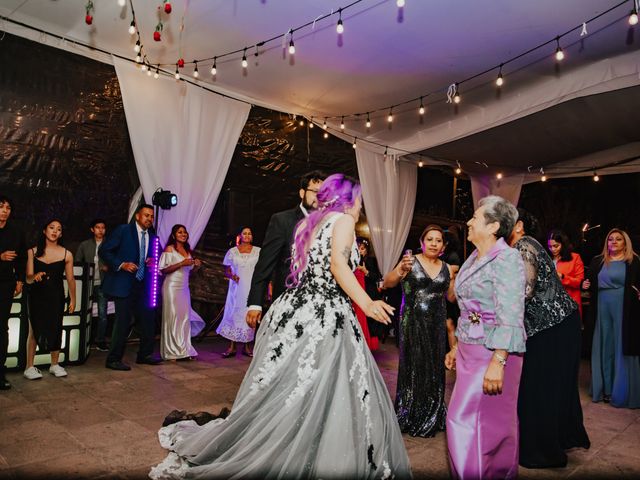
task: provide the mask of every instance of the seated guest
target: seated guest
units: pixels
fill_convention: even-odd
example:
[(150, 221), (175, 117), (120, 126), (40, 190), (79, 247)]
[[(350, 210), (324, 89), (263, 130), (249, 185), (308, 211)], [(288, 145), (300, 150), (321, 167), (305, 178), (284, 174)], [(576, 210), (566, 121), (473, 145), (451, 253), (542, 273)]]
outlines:
[(589, 268), (589, 278), (583, 282), (583, 287), (591, 291), (590, 315), (595, 321), (591, 363), (592, 376), (591, 393), (594, 402), (604, 401), (616, 407), (631, 408), (640, 408), (640, 310), (640, 260), (633, 250), (631, 239), (625, 231), (618, 229), (612, 229), (607, 236), (602, 254), (594, 257)]
[(446, 298), (453, 300), (453, 275), (449, 266), (439, 258), (444, 248), (444, 232), (440, 226), (430, 225), (425, 228), (420, 238), (422, 253), (415, 256), (405, 255), (395, 269), (384, 276), (384, 288), (391, 288), (401, 283), (403, 294), (402, 309), (399, 322), (400, 350), (395, 408), (401, 430), (413, 436), (432, 437), (445, 429), (446, 411), (445, 398), (445, 375), (444, 360), (447, 349), (446, 314)]
[(5, 365), (9, 339), (8, 334), (8, 323), (14, 298), (22, 293), (25, 278), (26, 256), (27, 256), (23, 233), (10, 218), (13, 204), (9, 198), (0, 193), (0, 390), (10, 390), (11, 385), (5, 376)]
[(230, 340), (230, 344), (227, 350), (222, 355), (225, 359), (236, 355), (236, 342), (245, 344), (242, 354), (250, 357), (253, 355), (249, 345), (254, 340), (255, 330), (246, 323), (247, 309), (247, 301), (255, 267), (258, 261), (260, 248), (252, 245), (253, 239), (251, 228), (245, 227), (239, 233), (236, 246), (230, 249), (226, 254), (222, 262), (225, 267), (225, 277), (229, 279), (229, 286), (224, 309), (224, 316), (217, 330), (218, 334)]
[(94, 237), (81, 242), (76, 252), (75, 261), (81, 263), (94, 264), (94, 275), (92, 281), (92, 300), (97, 303), (98, 313), (97, 327), (95, 331), (95, 345), (98, 351), (108, 351), (108, 347), (106, 343), (107, 317), (107, 299), (102, 290), (101, 284), (104, 279), (104, 274), (107, 268), (103, 261), (101, 261), (98, 255), (98, 249), (104, 239), (106, 232), (106, 224), (104, 220), (100, 219), (94, 219), (90, 225), (90, 230)]
[(523, 261), (518, 251), (508, 246), (505, 240), (510, 234), (517, 219), (517, 210), (512, 204), (498, 196), (490, 196), (482, 199), (468, 224), (468, 239), (477, 247), (462, 266), (455, 280), (455, 292), (461, 312), (456, 330), (457, 344), (445, 357), (446, 367), (457, 371), (455, 386), (451, 397), (446, 425), (448, 449), (453, 478), (470, 479), (491, 478), (514, 479), (518, 472), (518, 432), (517, 399), (526, 337), (523, 320), (524, 314), (525, 279)]
[(27, 367), (24, 372), (25, 379), (33, 380), (42, 378), (41, 371), (34, 366), (36, 347), (43, 353), (50, 353), (51, 359), (50, 373), (57, 377), (67, 376), (66, 370), (58, 364), (62, 338), (63, 317), (65, 309), (64, 277), (67, 280), (70, 302), (66, 310), (69, 314), (74, 312), (76, 301), (75, 280), (73, 270), (73, 255), (61, 245), (62, 223), (55, 219), (46, 223), (38, 239), (36, 246), (28, 250), (28, 258), (26, 270), (27, 283), (32, 284), (29, 294), (29, 332), (27, 342)]
[(541, 244), (534, 238), (537, 232), (537, 220), (526, 211), (518, 208), (519, 216), (510, 239), (510, 245), (519, 251), (524, 262), (526, 281), (525, 314), (524, 320), (527, 337), (518, 401), (518, 408), (520, 431), (520, 465), (529, 468), (550, 468), (565, 467), (567, 463), (566, 450), (577, 447), (589, 448), (590, 442), (583, 424), (583, 417), (578, 388), (578, 378), (580, 361), (581, 323), (577, 305), (565, 291), (551, 259)]
[(172, 228), (166, 247), (159, 260), (159, 269), (165, 277), (163, 282), (162, 293), (163, 300), (160, 351), (161, 357), (166, 360), (190, 359), (198, 355), (191, 343), (191, 337), (196, 335), (201, 331), (205, 324), (201, 317), (191, 308), (191, 297), (189, 287), (189, 275), (191, 271), (201, 266), (201, 261), (193, 258), (188, 240), (189, 236), (185, 226), (176, 223)]
[(557, 274), (565, 290), (578, 306), (580, 316), (582, 319), (582, 310), (581, 287), (584, 277), (584, 265), (580, 255), (572, 251), (571, 244), (566, 234), (560, 230), (552, 230), (549, 235), (548, 240), (548, 247), (553, 259), (556, 269)]

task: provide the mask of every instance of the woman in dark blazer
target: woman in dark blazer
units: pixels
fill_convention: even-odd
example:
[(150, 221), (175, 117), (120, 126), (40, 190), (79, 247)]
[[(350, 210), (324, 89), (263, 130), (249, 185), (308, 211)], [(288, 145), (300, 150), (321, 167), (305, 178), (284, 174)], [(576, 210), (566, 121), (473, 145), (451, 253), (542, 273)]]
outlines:
[(595, 327), (592, 352), (592, 377), (591, 394), (594, 402), (604, 401), (616, 407), (633, 408), (640, 408), (640, 260), (633, 250), (630, 238), (627, 233), (619, 229), (613, 229), (608, 233), (602, 254), (595, 257), (590, 264), (588, 279), (583, 283), (583, 287), (591, 292), (590, 316), (595, 322)]

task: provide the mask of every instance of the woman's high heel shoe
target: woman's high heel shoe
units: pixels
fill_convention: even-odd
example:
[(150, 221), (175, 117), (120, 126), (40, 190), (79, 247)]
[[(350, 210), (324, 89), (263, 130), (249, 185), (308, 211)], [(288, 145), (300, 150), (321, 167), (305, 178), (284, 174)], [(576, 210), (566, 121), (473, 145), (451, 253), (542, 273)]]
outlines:
[(233, 351), (227, 351), (221, 354), (222, 357), (225, 358), (235, 357), (236, 356), (236, 352), (235, 350)]

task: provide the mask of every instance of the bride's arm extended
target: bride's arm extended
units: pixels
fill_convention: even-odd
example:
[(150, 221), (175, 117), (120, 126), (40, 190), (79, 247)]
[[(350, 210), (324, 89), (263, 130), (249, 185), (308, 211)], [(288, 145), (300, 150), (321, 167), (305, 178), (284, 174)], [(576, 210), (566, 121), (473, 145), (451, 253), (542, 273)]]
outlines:
[(351, 253), (355, 233), (355, 220), (349, 215), (344, 215), (336, 221), (333, 230), (331, 250), (331, 272), (337, 282), (344, 291), (365, 313), (369, 317), (386, 324), (391, 323), (388, 314), (393, 314), (394, 308), (380, 300), (372, 301), (365, 291), (358, 282), (354, 274), (349, 267), (348, 263)]

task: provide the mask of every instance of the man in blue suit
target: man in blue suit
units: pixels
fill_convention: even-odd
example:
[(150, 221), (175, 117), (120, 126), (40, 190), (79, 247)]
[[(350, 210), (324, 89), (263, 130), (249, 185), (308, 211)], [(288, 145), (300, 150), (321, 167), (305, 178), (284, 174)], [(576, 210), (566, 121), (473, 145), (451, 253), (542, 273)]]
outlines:
[(135, 215), (135, 222), (118, 226), (99, 247), (99, 256), (108, 266), (102, 286), (104, 294), (115, 301), (115, 321), (111, 338), (111, 344), (106, 361), (106, 367), (115, 370), (127, 371), (132, 368), (122, 361), (131, 322), (131, 314), (135, 317), (140, 335), (140, 343), (136, 363), (155, 365), (162, 361), (153, 355), (155, 332), (155, 317), (149, 301), (145, 280), (150, 279), (152, 273), (146, 268), (152, 265), (153, 259), (150, 254), (155, 238), (151, 230), (154, 218), (154, 211), (152, 206), (145, 204), (139, 207)]

